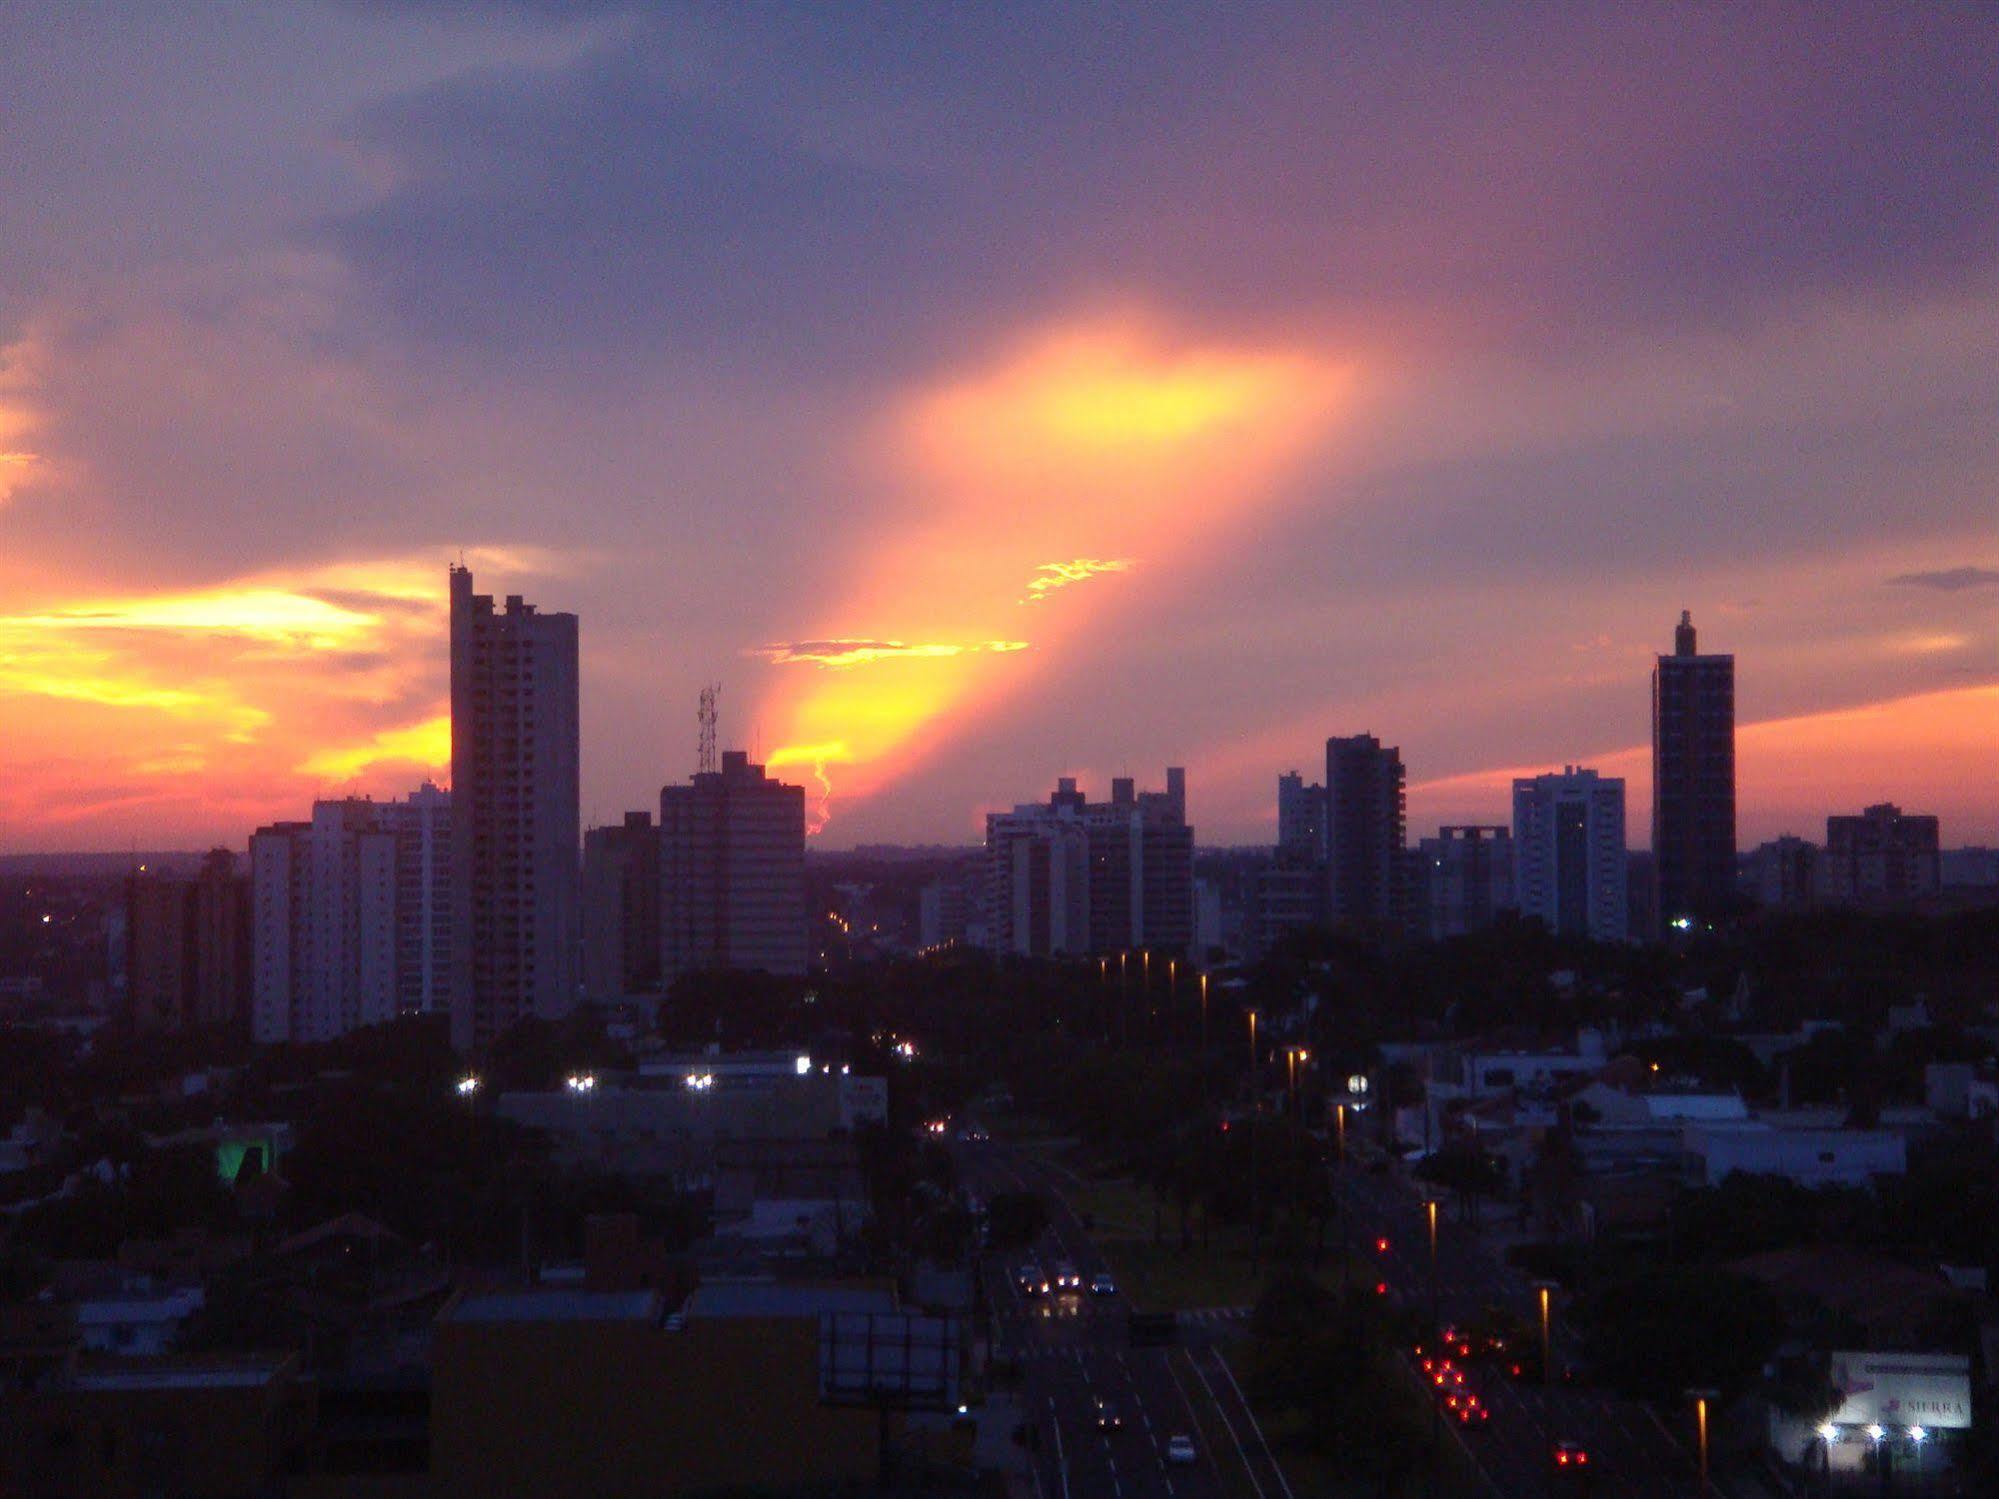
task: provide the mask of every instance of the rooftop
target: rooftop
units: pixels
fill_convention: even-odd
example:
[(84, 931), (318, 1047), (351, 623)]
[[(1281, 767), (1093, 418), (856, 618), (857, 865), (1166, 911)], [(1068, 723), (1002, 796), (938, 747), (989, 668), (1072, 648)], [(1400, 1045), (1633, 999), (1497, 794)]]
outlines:
[(464, 1298), (445, 1313), (445, 1320), (461, 1323), (658, 1321), (663, 1311), (662, 1300), (658, 1291), (613, 1292), (547, 1289), (479, 1294)]
[(697, 1287), (686, 1303), (685, 1316), (693, 1318), (809, 1318), (831, 1313), (889, 1313), (898, 1309), (892, 1290), (861, 1287), (763, 1283), (710, 1283)]

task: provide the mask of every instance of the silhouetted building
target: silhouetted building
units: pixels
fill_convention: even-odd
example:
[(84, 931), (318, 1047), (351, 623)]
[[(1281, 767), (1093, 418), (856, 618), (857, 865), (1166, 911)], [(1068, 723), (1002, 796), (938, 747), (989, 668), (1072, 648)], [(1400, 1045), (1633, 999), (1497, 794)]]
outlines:
[(252, 1035), (259, 1043), (330, 1041), (362, 1026), (384, 1023), (397, 1014), (396, 835), (372, 800), (316, 801), (311, 822), (283, 822), (258, 829), (251, 837), (253, 936)]
[(1266, 956), (1289, 933), (1323, 924), (1324, 867), (1316, 861), (1280, 850), (1270, 864), (1253, 872), (1247, 953), (1252, 959)]
[(1653, 839), (1659, 920), (1667, 926), (1683, 920), (1713, 921), (1731, 908), (1735, 887), (1735, 845), (1734, 656), (1698, 653), (1690, 612), (1683, 612), (1672, 654), (1659, 656), (1653, 678)]
[(248, 1013), (251, 975), (249, 880), (237, 873), (235, 855), (218, 848), (206, 856), (197, 874), (189, 878), (137, 872), (127, 882), (127, 999), (131, 1021), (139, 1029), (177, 1030), (238, 1022)]
[(470, 570), (455, 566), (450, 573), (453, 816), (452, 1036), (459, 1049), (485, 1044), (524, 1017), (558, 1018), (572, 1011), (577, 999), (579, 938), (578, 623), (575, 614), (544, 614), (514, 595), (497, 611), (492, 596), (475, 594)]
[(681, 974), (712, 970), (748, 970), (788, 976), (804, 975), (809, 958), (804, 884), (805, 794), (802, 787), (783, 784), (749, 761), (744, 750), (724, 751), (720, 770), (696, 773), (689, 785), (665, 787), (661, 793), (659, 849), (661, 983), (669, 987)]
[(1183, 957), (1194, 947), (1193, 830), (1185, 823), (1185, 771), (1169, 767), (1167, 791), (1138, 793), (1131, 778), (1115, 778), (1109, 802), (1090, 803), (1071, 778), (1062, 778), (1046, 805), (1025, 804), (987, 818), (986, 938), (994, 950), (1028, 957), (1147, 950)]
[(598, 999), (656, 992), (660, 985), (660, 836), (648, 811), (626, 812), (623, 824), (590, 829), (585, 835), (582, 904), (584, 989), (589, 998)]
[(1398, 748), (1382, 746), (1372, 734), (1328, 739), (1325, 793), (1325, 916), (1332, 921), (1399, 927), (1408, 925), (1408, 874), (1405, 841), (1405, 774)]
[(451, 984), (453, 899), (452, 794), (427, 781), (402, 800), (379, 804), (379, 816), (395, 839), (397, 1009), (406, 1015), (447, 1011)]
[(1515, 893), (1522, 916), (1539, 918), (1551, 932), (1606, 942), (1625, 940), (1629, 932), (1625, 835), (1625, 782), (1620, 778), (1602, 778), (1592, 769), (1568, 766), (1562, 773), (1514, 780), (1514, 823)]
[(1808, 840), (1792, 835), (1785, 835), (1758, 846), (1750, 856), (1751, 871), (1750, 888), (1759, 903), (1768, 908), (1792, 909), (1810, 907), (1818, 902), (1821, 849)]
[(1417, 880), (1421, 890), (1425, 932), (1432, 940), (1462, 935), (1490, 927), (1498, 911), (1515, 906), (1513, 841), (1508, 826), (1445, 825), (1435, 838), (1421, 840), (1418, 847)]
[(1277, 847), (1280, 852), (1315, 863), (1323, 863), (1325, 843), (1326, 791), (1323, 785), (1306, 783), (1296, 770), (1280, 775), (1278, 782), (1278, 826)]
[(1908, 815), (1890, 802), (1867, 807), (1859, 816), (1832, 816), (1827, 819), (1827, 843), (1822, 869), (1821, 892), (1824, 900), (1847, 904), (1900, 904), (1937, 893), (1940, 887), (1940, 835), (1938, 818), (1932, 815)]

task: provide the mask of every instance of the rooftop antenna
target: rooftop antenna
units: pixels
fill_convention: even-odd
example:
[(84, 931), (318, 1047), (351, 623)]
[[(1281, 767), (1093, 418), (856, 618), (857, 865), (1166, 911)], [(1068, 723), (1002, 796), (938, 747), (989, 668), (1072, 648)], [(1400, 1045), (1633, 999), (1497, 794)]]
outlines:
[(719, 683), (709, 683), (702, 687), (699, 697), (699, 726), (698, 770), (702, 773), (714, 773), (718, 770), (717, 737), (717, 700), (721, 688)]

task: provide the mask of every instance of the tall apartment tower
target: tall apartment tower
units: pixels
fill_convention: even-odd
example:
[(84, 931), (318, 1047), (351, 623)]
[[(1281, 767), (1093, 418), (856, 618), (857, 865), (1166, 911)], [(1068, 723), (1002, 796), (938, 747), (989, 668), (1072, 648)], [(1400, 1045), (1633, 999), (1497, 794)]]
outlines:
[(248, 879), (237, 872), (235, 856), (223, 848), (210, 852), (194, 877), (136, 874), (128, 881), (126, 907), (128, 968), (127, 1001), (131, 1022), (139, 1029), (179, 1030), (238, 1022), (248, 1013), (250, 990), (250, 900)]
[[(1002, 954), (1032, 957), (1082, 955), (1090, 951), (1090, 835), (1081, 817), (1082, 798), (1073, 779), (1064, 778), (1049, 805), (1022, 804), (1009, 813), (988, 813), (986, 835), (986, 930), (989, 947)], [(1074, 794), (1074, 804), (1062, 805), (1063, 792)]]
[(397, 1007), (401, 1013), (442, 1013), (449, 1008), (452, 967), (453, 875), (452, 794), (427, 781), (402, 800), (379, 805), (378, 817), (396, 839)]
[(662, 789), (659, 834), (660, 982), (668, 987), (683, 974), (712, 970), (747, 970), (802, 977), (809, 959), (804, 887), (805, 795), (802, 787), (780, 783), (740, 750), (726, 750), (719, 771), (697, 772), (689, 784)]
[(282, 822), (258, 829), (249, 840), (252, 875), (252, 1036), (259, 1043), (329, 1041), (363, 1026), (387, 1022), (398, 1012), (397, 951), (397, 837), (372, 801), (354, 799), (315, 802), (311, 822)]
[(1370, 733), (1326, 741), (1325, 915), (1331, 921), (1398, 927), (1407, 923), (1407, 875), (1405, 845), (1405, 772), (1397, 747), (1385, 747)]
[(1673, 654), (1659, 656), (1652, 680), (1653, 734), (1653, 845), (1658, 917), (1662, 927), (1693, 920), (1710, 921), (1725, 913), (1733, 903), (1736, 881), (1734, 656), (1698, 653), (1690, 612), (1682, 611)]
[(1420, 840), (1417, 862), (1424, 932), (1433, 940), (1463, 935), (1490, 927), (1498, 911), (1514, 907), (1514, 857), (1511, 830), (1506, 826), (1445, 825), (1435, 838)]
[(1326, 793), (1324, 785), (1307, 784), (1296, 770), (1279, 775), (1278, 784), (1278, 820), (1277, 853), (1292, 862), (1318, 863), (1323, 860)]
[(1629, 934), (1624, 780), (1602, 777), (1589, 768), (1566, 767), (1563, 772), (1513, 781), (1515, 893), (1521, 915), (1539, 918), (1552, 933), (1604, 942), (1624, 941)]
[(1167, 957), (1192, 953), (1196, 942), (1192, 828), (1187, 825), (1184, 769), (1170, 766), (1164, 792), (1138, 792), (1131, 777), (1114, 778), (1108, 802), (1090, 802), (1072, 778), (1062, 778), (1045, 804), (1024, 804), (987, 818), (986, 939), (994, 951), (1023, 956), (1058, 956), (1145, 950)]
[(1938, 893), (1940, 886), (1940, 824), (1937, 816), (1906, 814), (1892, 802), (1868, 806), (1860, 815), (1828, 816), (1821, 889), (1827, 901), (1843, 904), (1898, 904)]
[(657, 992), (660, 982), (660, 838), (649, 811), (627, 812), (622, 824), (589, 829), (584, 838), (582, 926), (584, 991), (592, 999), (603, 999)]
[(450, 569), (453, 815), (451, 1024), (453, 1044), (460, 1049), (485, 1045), (523, 1017), (559, 1018), (572, 1010), (578, 997), (579, 897), (579, 748), (578, 621), (572, 613), (545, 614), (513, 595), (498, 610), (491, 595), (474, 594), (472, 574), (463, 566)]

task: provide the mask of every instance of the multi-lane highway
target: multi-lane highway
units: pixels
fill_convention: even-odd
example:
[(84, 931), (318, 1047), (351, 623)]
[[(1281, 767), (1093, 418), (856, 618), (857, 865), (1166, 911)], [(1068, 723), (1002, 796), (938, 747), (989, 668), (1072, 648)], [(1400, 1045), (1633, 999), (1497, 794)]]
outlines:
[[(1174, 1346), (1131, 1346), (1127, 1336), (1128, 1306), (1122, 1295), (1092, 1296), (1088, 1282), (1109, 1267), (1071, 1208), (1055, 1171), (1000, 1141), (958, 1146), (962, 1176), (975, 1192), (1031, 1190), (1048, 1204), (1052, 1223), (1039, 1245), (985, 1265), (987, 1296), (995, 1309), (996, 1355), (1020, 1367), (1022, 1408), (1036, 1431), (1035, 1476), (1043, 1499), (1126, 1499), (1127, 1495), (1164, 1494), (1180, 1499), (1294, 1499), (1229, 1366), (1199, 1322), (1184, 1326)], [(1701, 1491), (1688, 1454), (1649, 1408), (1583, 1385), (1518, 1383), (1494, 1367), (1472, 1367), (1468, 1378), (1491, 1412), (1490, 1423), (1472, 1432), (1441, 1427), (1438, 1438), (1468, 1452), (1475, 1492), (1510, 1499), (1553, 1499), (1576, 1494), (1684, 1499)], [(1429, 1308), (1431, 1283), (1427, 1225), (1420, 1199), (1399, 1177), (1336, 1172), (1335, 1191), (1350, 1220), (1353, 1243), (1376, 1262), (1370, 1276), (1412, 1307)], [(1439, 1311), (1446, 1322), (1469, 1323), (1497, 1305), (1532, 1323), (1536, 1300), (1529, 1280), (1489, 1252), (1477, 1236), (1446, 1220), (1440, 1224), (1436, 1284)], [(1074, 1266), (1084, 1283), (1080, 1292), (1023, 1295), (1015, 1273), (1030, 1260), (1051, 1278), (1058, 1262)], [(1586, 1471), (1555, 1468), (1552, 1451), (1565, 1440), (1587, 1452)], [(1175, 1434), (1193, 1439), (1194, 1462), (1172, 1462), (1167, 1447)], [(1558, 1367), (1574, 1355), (1573, 1345), (1558, 1329), (1554, 1353)], [(1098, 1411), (1106, 1405), (1119, 1416), (1117, 1429), (1102, 1430)]]
[[(1166, 1495), (1176, 1499), (1294, 1499), (1228, 1365), (1214, 1346), (1201, 1340), (1169, 1346), (1130, 1346), (1127, 1336), (1128, 1305), (1121, 1294), (1091, 1295), (1088, 1282), (1110, 1269), (1044, 1167), (999, 1142), (959, 1146), (961, 1175), (975, 1192), (1031, 1190), (1048, 1202), (1052, 1224), (1034, 1249), (987, 1261), (986, 1292), (995, 1311), (997, 1358), (1019, 1366), (1021, 1404), (1035, 1431), (1035, 1476), (1042, 1499), (1125, 1499), (1129, 1496)], [(1073, 1264), (1084, 1284), (1079, 1292), (1023, 1295), (1015, 1274), (1029, 1260), (1051, 1276), (1057, 1263)], [(1192, 1441), (1192, 1461), (1174, 1461), (1168, 1446), (1177, 1435)], [(1098, 1416), (1105, 1407), (1116, 1413), (1117, 1427), (1106, 1430)]]
[[(1669, 1434), (1649, 1407), (1583, 1385), (1518, 1383), (1495, 1368), (1469, 1370), (1474, 1387), (1493, 1413), (1487, 1427), (1466, 1435), (1466, 1445), (1495, 1490), (1509, 1499), (1535, 1499), (1576, 1492), (1641, 1499), (1680, 1499), (1700, 1493), (1699, 1481), (1685, 1448)], [(1419, 1197), (1396, 1176), (1336, 1171), (1335, 1193), (1364, 1252), (1384, 1238), (1389, 1246), (1375, 1275), (1408, 1304), (1428, 1311), (1431, 1293), (1428, 1223)], [(1528, 1279), (1491, 1253), (1477, 1235), (1444, 1218), (1439, 1225), (1436, 1285), (1438, 1308), (1445, 1323), (1469, 1324), (1489, 1307), (1503, 1307), (1531, 1326), (1537, 1317), (1535, 1293)], [(1556, 1442), (1576, 1442), (1587, 1455), (1586, 1469), (1555, 1470), (1551, 1459)], [(1558, 1368), (1576, 1356), (1572, 1340), (1557, 1327), (1553, 1361)]]

